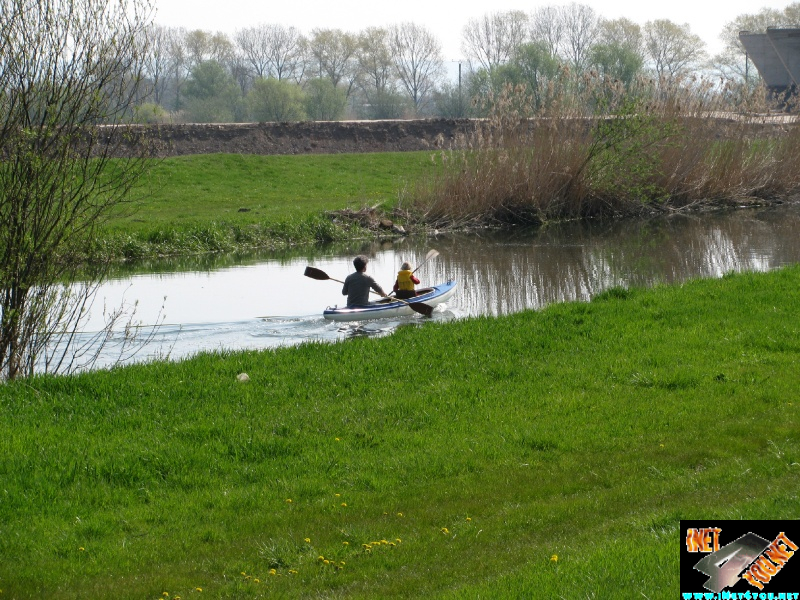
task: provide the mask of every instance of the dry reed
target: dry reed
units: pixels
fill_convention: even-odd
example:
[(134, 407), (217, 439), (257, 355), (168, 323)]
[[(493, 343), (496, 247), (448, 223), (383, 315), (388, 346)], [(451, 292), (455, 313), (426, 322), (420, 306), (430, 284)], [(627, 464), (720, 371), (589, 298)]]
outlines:
[(792, 118), (769, 111), (763, 90), (748, 91), (700, 79), (673, 82), (644, 80), (627, 87), (589, 73), (579, 78), (565, 70), (559, 79), (533, 92), (522, 87), (508, 87), (496, 97), (487, 98), (490, 116), (477, 122), (473, 132), (439, 155), (443, 167), (416, 189), (413, 211), (429, 224), (440, 226), (541, 223), (547, 220), (635, 214), (655, 210), (681, 210), (701, 206), (772, 200), (794, 194), (800, 185), (800, 134)]

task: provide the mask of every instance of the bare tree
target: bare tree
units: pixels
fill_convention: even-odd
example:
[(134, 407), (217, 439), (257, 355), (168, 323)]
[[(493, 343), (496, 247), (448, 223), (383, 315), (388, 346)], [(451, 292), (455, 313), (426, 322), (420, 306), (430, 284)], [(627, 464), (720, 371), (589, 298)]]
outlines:
[(688, 24), (679, 25), (669, 20), (656, 20), (645, 23), (644, 30), (645, 47), (648, 56), (652, 61), (654, 70), (660, 79), (671, 80), (685, 75), (706, 58), (705, 44), (700, 37), (692, 33)]
[(480, 67), (489, 70), (507, 62), (517, 49), (525, 42), (527, 37), (528, 17), (523, 11), (513, 10), (504, 12), (487, 13), (481, 19), (470, 19), (464, 29), (462, 35), (462, 51), (468, 59), (476, 61)]
[(189, 75), (191, 66), (186, 43), (187, 31), (182, 28), (169, 28), (168, 33), (169, 67), (174, 98), (173, 105), (174, 110), (180, 110), (183, 106), (182, 93), (184, 85)]
[(152, 91), (153, 101), (158, 104), (162, 104), (169, 81), (170, 61), (170, 47), (169, 30), (163, 26), (152, 24), (142, 33), (145, 39), (140, 40), (139, 45), (146, 48), (149, 43), (149, 51), (145, 56), (145, 74), (149, 78)]
[(426, 104), (440, 77), (443, 70), (443, 63), (440, 44), (434, 35), (428, 30), (422, 26), (408, 22), (392, 27), (390, 35), (390, 47), (394, 58), (396, 71), (403, 86), (414, 104), (415, 110), (419, 111)]
[(377, 96), (394, 91), (394, 63), (389, 42), (389, 30), (382, 28), (372, 27), (366, 29), (359, 35), (357, 57), (359, 69), (358, 83), (360, 88), (364, 93), (368, 102), (373, 102)]
[(595, 41), (598, 31), (598, 18), (594, 10), (586, 5), (573, 3), (562, 8), (562, 55), (576, 71), (581, 72), (587, 68), (590, 50)]
[(266, 26), (261, 25), (237, 30), (234, 35), (234, 40), (245, 60), (252, 70), (253, 78), (265, 78), (269, 76), (269, 69), (270, 65), (269, 50), (267, 39)]
[(315, 71), (314, 76), (325, 77), (331, 80), (335, 87), (343, 83), (349, 98), (357, 73), (354, 63), (358, 42), (355, 36), (337, 29), (316, 29), (311, 31), (311, 37), (309, 41), (309, 51), (315, 62)]
[[(74, 364), (73, 342), (102, 273), (80, 266), (75, 254), (91, 245), (97, 229), (112, 209), (124, 202), (147, 166), (148, 148), (125, 137), (132, 130), (120, 126), (127, 118), (141, 82), (147, 48), (139, 47), (152, 10), (146, 0), (63, 0), (56, 2), (0, 0), (0, 136), (0, 358), (0, 378), (12, 379), (42, 370), (58, 371)], [(114, 158), (125, 144), (127, 158)]]
[(296, 28), (273, 24), (265, 24), (239, 30), (235, 35), (235, 42), (252, 68), (256, 78), (274, 77), (279, 80), (291, 78), (296, 70), (300, 55), (301, 34)]
[(564, 27), (560, 9), (554, 6), (545, 6), (534, 11), (529, 18), (529, 35), (531, 40), (536, 43), (540, 44), (546, 49), (550, 56), (559, 56), (560, 51), (563, 43)]

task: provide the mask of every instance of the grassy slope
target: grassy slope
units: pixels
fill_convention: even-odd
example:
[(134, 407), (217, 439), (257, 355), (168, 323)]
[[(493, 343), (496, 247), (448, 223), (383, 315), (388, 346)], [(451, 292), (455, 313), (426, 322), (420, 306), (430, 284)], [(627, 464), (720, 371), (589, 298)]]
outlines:
[[(391, 337), (253, 353), (202, 356), (176, 365), (157, 364), (59, 379), (46, 378), (0, 387), (0, 589), (13, 598), (155, 598), (165, 592), (188, 599), (200, 588), (213, 597), (235, 598), (332, 596), (373, 597), (428, 594), (464, 597), (583, 597), (676, 598), (678, 589), (679, 518), (793, 518), (800, 513), (800, 430), (796, 386), (800, 346), (796, 316), (800, 310), (800, 267), (769, 274), (740, 275), (649, 290), (611, 291), (592, 302), (556, 305), (542, 311), (401, 329)], [(235, 381), (242, 370), (251, 375), (248, 384)]]
[(347, 207), (359, 208), (387, 201), (395, 201), (406, 184), (431, 168), (430, 152), (283, 156), (261, 156), (230, 154), (188, 156), (166, 159), (155, 167), (142, 186), (143, 198), (110, 223), (111, 227), (133, 231), (192, 225), (223, 221), (240, 225), (296, 218)]

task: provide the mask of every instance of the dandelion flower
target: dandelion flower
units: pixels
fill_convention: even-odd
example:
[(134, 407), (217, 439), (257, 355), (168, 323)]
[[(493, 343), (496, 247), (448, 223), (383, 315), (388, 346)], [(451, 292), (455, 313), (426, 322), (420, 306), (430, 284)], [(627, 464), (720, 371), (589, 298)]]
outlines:
[(340, 565), (343, 566), (347, 565), (346, 564), (345, 561), (340, 561)]
[(466, 522), (471, 522), (472, 519), (470, 517), (466, 517)]
[(331, 563), (330, 562), (328, 559), (325, 559), (323, 562), (323, 564), (327, 565)]
[(397, 538), (396, 541), (397, 543), (401, 543), (403, 541), (399, 538)]
[(304, 539), (305, 543), (311, 544), (309, 543), (311, 543), (311, 539), (310, 538), (306, 538)]
[(320, 555), (319, 557), (318, 555), (318, 559), (319, 561), (323, 561), (325, 560), (324, 556)]
[(402, 512), (398, 512), (397, 515), (398, 517), (402, 517), (404, 516)]
[(259, 583), (260, 583), (260, 579), (256, 578), (252, 580), (254, 581), (252, 582)]
[(343, 541), (342, 543), (343, 545), (348, 546), (349, 544), (349, 542), (347, 541)]
[(550, 559), (550, 561), (555, 563), (556, 562), (558, 561), (558, 556), (555, 554), (553, 554)]
[(291, 575), (294, 575), (298, 573), (298, 571), (293, 569), (291, 569), (287, 572)]
[(336, 436), (335, 441), (339, 442), (337, 441), (340, 441), (340, 439), (341, 438), (337, 437)]
[(241, 574), (242, 576), (246, 576), (246, 572), (242, 571)]
[(337, 493), (335, 493), (335, 497), (337, 497), (337, 498), (341, 496), (341, 494)]
[(200, 592), (202, 592), (203, 591), (201, 587), (197, 587), (196, 586), (195, 591)]
[(84, 547), (79, 547), (78, 550), (82, 552), (86, 550), (85, 549)]
[(347, 504), (343, 502), (342, 504), (341, 502), (341, 506), (343, 507), (347, 507)]
[(288, 498), (284, 501), (287, 503), (292, 503), (292, 499), (290, 498)]
[(442, 533), (447, 534), (449, 534), (449, 532), (448, 528), (444, 527), (442, 528), (441, 529)]

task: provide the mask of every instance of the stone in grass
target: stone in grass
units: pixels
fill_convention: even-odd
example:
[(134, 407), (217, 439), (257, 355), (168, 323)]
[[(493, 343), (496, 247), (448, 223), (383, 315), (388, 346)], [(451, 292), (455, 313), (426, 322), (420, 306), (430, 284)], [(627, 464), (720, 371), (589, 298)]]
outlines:
[(248, 374), (243, 372), (237, 375), (237, 381), (242, 382), (248, 382), (250, 379), (248, 375)]

